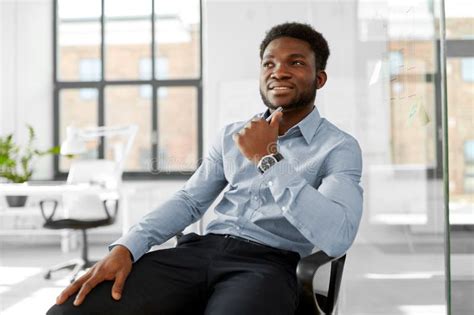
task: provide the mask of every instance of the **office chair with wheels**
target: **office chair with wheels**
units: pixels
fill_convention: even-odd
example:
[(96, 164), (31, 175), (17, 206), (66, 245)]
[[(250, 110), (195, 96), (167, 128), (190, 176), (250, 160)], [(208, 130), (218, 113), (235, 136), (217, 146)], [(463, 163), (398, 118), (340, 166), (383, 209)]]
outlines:
[(64, 194), (62, 199), (66, 217), (62, 218), (54, 218), (58, 204), (58, 200), (44, 200), (40, 201), (40, 208), (45, 222), (43, 228), (59, 230), (64, 229), (81, 230), (82, 238), (81, 246), (82, 250), (81, 257), (54, 266), (47, 271), (44, 277), (49, 280), (53, 272), (66, 269), (72, 269), (72, 275), (71, 282), (73, 282), (79, 273), (95, 264), (98, 261), (91, 261), (88, 256), (88, 251), (87, 230), (94, 228), (112, 225), (116, 220), (119, 204), (118, 184), (120, 179), (116, 171), (116, 162), (105, 160), (84, 160), (75, 162), (71, 166), (67, 182), (70, 184), (79, 184), (83, 183), (100, 185), (107, 190), (106, 194), (74, 193)]

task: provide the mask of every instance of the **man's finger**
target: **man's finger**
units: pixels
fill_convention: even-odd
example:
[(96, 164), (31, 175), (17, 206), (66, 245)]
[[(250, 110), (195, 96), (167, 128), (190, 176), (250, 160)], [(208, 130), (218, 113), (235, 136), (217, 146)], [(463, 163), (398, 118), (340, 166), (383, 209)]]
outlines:
[(84, 282), (85, 282), (90, 278), (91, 274), (88, 272), (82, 276), (71, 284), (61, 292), (59, 296), (56, 299), (56, 304), (61, 304), (65, 302), (68, 298), (79, 290)]
[(279, 124), (282, 118), (283, 114), (282, 112), (277, 112), (272, 118), (270, 122), (270, 126), (274, 128), (278, 128), (279, 126)]
[(127, 277), (127, 275), (123, 272), (119, 272), (116, 277), (115, 281), (112, 288), (112, 296), (115, 300), (119, 300), (121, 298), (125, 281)]
[(88, 293), (99, 283), (103, 281), (103, 279), (97, 276), (93, 276), (87, 281), (83, 284), (80, 290), (75, 299), (73, 304), (76, 306), (80, 305), (84, 300)]

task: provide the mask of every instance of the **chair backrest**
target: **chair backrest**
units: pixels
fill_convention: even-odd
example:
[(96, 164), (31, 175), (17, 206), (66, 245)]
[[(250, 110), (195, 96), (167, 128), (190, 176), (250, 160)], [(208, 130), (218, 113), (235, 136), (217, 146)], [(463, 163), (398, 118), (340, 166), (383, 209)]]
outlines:
[(313, 282), (313, 288), (315, 292), (316, 293), (326, 295), (328, 294), (329, 288), (331, 269), (331, 264), (325, 264), (318, 269), (318, 271), (315, 276)]
[(119, 184), (121, 180), (121, 174), (118, 173), (116, 162), (110, 160), (98, 159), (94, 159), (92, 160), (80, 160), (74, 161), (71, 165), (67, 180), (67, 184), (81, 184), (79, 183), (96, 184), (101, 185), (107, 188), (116, 188)]
[[(314, 314), (332, 314), (336, 306), (341, 284), (346, 255), (337, 258), (329, 256), (322, 251), (318, 251), (308, 256), (303, 258), (298, 262), (297, 271), (296, 270), (299, 285), (300, 297), (298, 307), (295, 314), (299, 315)], [(327, 292), (318, 292), (318, 288), (314, 286), (318, 273), (321, 273), (321, 268), (326, 265), (330, 265), (330, 271), (329, 284)]]
[[(117, 163), (112, 160), (80, 160), (74, 161), (71, 165), (67, 180), (67, 184), (85, 184), (98, 185), (109, 190), (116, 191), (118, 196), (118, 191), (121, 180), (121, 175), (117, 170)], [(65, 216), (70, 218), (81, 219), (91, 219), (104, 218), (105, 214), (103, 203), (103, 199), (100, 194), (82, 193), (67, 193), (63, 195), (63, 205), (65, 209)]]

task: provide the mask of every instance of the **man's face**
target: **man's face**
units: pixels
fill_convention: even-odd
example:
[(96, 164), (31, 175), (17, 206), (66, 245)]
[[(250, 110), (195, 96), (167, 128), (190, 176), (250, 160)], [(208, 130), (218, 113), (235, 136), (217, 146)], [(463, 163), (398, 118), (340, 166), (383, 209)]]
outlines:
[(285, 109), (294, 109), (303, 107), (313, 105), (315, 98), (318, 81), (315, 63), (315, 55), (307, 42), (301, 40), (289, 37), (280, 37), (270, 42), (264, 52), (261, 63), (260, 78), (260, 93), (263, 101), (268, 108), (275, 109), (281, 106)]

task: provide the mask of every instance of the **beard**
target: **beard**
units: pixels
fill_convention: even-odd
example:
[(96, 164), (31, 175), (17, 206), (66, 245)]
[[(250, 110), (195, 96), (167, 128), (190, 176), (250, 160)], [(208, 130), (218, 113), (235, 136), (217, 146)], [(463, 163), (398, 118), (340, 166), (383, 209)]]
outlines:
[[(315, 88), (313, 89), (308, 89), (304, 91), (289, 103), (284, 106), (285, 110), (291, 110), (305, 107), (309, 105), (313, 105), (314, 101), (316, 97), (317, 89)], [(273, 105), (268, 98), (267, 98), (262, 91), (262, 87), (259, 90), (261, 98), (264, 104), (270, 109), (276, 109), (280, 106)], [(316, 86), (316, 79), (315, 81), (312, 86)]]

